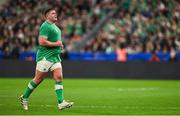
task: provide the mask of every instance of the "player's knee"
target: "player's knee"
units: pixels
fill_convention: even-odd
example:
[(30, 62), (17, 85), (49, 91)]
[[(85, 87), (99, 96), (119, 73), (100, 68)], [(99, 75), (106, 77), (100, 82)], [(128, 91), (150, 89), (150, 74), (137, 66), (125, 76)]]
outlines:
[(62, 74), (55, 74), (53, 77), (55, 81), (62, 81), (63, 78)]

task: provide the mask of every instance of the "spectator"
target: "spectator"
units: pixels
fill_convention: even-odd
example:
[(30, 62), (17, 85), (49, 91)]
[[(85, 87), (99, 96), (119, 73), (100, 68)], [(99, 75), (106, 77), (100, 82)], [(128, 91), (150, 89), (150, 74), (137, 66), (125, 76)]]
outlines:
[(117, 57), (117, 61), (123, 62), (127, 61), (127, 52), (125, 46), (122, 44), (121, 44), (119, 49), (118, 47), (116, 51)]

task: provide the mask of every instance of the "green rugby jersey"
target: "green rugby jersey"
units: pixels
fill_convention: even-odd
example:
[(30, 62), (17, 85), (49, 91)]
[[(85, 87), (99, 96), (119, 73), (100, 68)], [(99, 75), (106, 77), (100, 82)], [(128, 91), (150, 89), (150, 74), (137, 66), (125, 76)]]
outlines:
[[(62, 50), (61, 47), (51, 47), (43, 46), (39, 45), (37, 53), (36, 60), (37, 62), (45, 58), (47, 60), (54, 63), (62, 61), (61, 60), (61, 59), (59, 55), (60, 54)], [(41, 25), (39, 33), (40, 38), (41, 37), (45, 37), (49, 40), (47, 41), (54, 42), (55, 42), (59, 40), (61, 41), (61, 30), (53, 23), (47, 22), (49, 21), (43, 21), (45, 22)]]

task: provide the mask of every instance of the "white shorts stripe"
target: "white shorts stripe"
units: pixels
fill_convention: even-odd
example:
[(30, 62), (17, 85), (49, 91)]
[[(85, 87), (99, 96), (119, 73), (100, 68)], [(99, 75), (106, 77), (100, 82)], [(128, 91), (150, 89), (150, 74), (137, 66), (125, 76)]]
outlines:
[(63, 89), (63, 85), (55, 85), (55, 90), (62, 89)]
[(28, 86), (32, 91), (34, 88), (29, 82)]

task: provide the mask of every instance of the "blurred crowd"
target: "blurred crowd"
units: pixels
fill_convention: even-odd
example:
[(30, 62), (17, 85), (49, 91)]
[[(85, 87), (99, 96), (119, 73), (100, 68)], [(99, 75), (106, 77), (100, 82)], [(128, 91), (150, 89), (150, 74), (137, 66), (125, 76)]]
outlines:
[[(54, 7), (58, 12), (59, 16), (59, 20), (57, 24), (62, 30), (62, 36), (65, 47), (65, 52), (71, 52), (75, 43), (81, 41), (81, 38), (87, 33), (92, 30), (99, 20), (107, 15), (111, 11), (117, 9), (119, 0), (9, 0), (4, 4), (0, 6), (0, 50), (4, 55), (5, 58), (18, 58), (20, 53), (25, 51), (30, 52), (34, 52), (37, 50), (38, 42), (38, 35), (39, 27), (44, 20), (42, 13), (43, 10), (49, 7)], [(100, 29), (95, 38), (88, 42), (87, 42), (85, 47), (81, 49), (81, 51), (96, 52), (103, 52), (110, 53), (114, 52), (121, 53), (140, 53), (138, 52), (152, 53), (154, 54), (158, 52), (170, 52), (172, 58), (175, 57), (176, 53), (180, 52), (180, 3), (176, 0), (125, 0), (121, 2), (120, 11), (108, 21), (102, 29)]]
[[(175, 59), (176, 53), (180, 52), (180, 2), (175, 0), (127, 0), (123, 2), (119, 13), (107, 22), (103, 29), (100, 30), (95, 38), (87, 44), (85, 48), (81, 51), (100, 51), (108, 53), (115, 52), (118, 54), (119, 52), (121, 56), (128, 54), (135, 53), (151, 53), (154, 55), (159, 52), (166, 53), (170, 53), (171, 60)], [(126, 58), (123, 58), (119, 60), (126, 60)]]
[(0, 50), (4, 55), (5, 58), (18, 58), (20, 53), (25, 51), (30, 52), (34, 52), (37, 50), (38, 42), (38, 36), (39, 28), (41, 24), (44, 20), (44, 18), (42, 14), (45, 9), (52, 7), (56, 9), (59, 15), (59, 20), (56, 24), (63, 30), (62, 35), (63, 41), (65, 45), (65, 51), (68, 51), (72, 49), (75, 42), (80, 41), (81, 37), (90, 30), (91, 30), (96, 23), (109, 12), (115, 8), (116, 8), (116, 0), (9, 0), (4, 4), (0, 6)]

